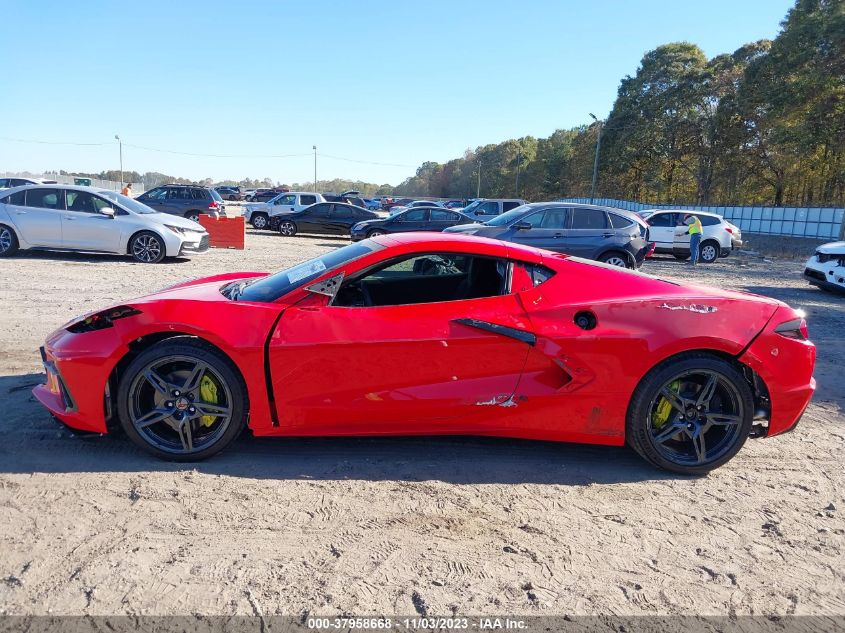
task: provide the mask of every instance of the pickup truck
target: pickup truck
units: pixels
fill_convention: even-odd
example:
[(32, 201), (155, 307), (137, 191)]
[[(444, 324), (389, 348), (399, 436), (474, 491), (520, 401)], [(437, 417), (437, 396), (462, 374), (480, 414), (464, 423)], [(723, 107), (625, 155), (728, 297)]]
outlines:
[(298, 212), (313, 204), (326, 201), (321, 194), (312, 192), (284, 192), (266, 202), (245, 205), (244, 214), (245, 221), (249, 223), (256, 229), (270, 229), (269, 221), (271, 217), (285, 214)]

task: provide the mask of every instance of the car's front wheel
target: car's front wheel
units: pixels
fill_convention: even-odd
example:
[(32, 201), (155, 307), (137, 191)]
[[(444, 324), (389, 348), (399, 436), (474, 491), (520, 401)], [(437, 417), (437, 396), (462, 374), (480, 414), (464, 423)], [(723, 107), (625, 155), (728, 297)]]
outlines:
[(244, 429), (248, 407), (246, 386), (231, 361), (217, 349), (193, 337), (178, 337), (157, 343), (140, 354), (130, 363), (120, 380), (117, 393), (117, 409), (121, 426), (131, 440), (142, 449), (163, 459), (175, 461), (197, 461), (218, 453), (231, 443)]
[(718, 243), (712, 240), (703, 242), (700, 248), (700, 258), (703, 263), (712, 263), (718, 260), (721, 249)]
[(252, 215), (251, 219), (251, 223), (255, 229), (266, 229), (268, 226), (268, 216), (264, 213), (257, 213)]
[(7, 257), (15, 254), (19, 248), (19, 243), (13, 230), (4, 225), (0, 225), (0, 257)]
[(747, 439), (753, 423), (754, 403), (752, 390), (744, 377), (733, 363), (710, 354), (694, 353), (671, 359), (652, 369), (639, 384), (629, 405), (626, 423), (626, 438), (629, 445), (649, 462), (664, 469), (683, 474), (702, 475), (726, 463), (739, 451)]
[(286, 219), (285, 221), (280, 222), (278, 229), (280, 234), (287, 237), (291, 237), (296, 235), (297, 231), (297, 227), (295, 223)]
[(161, 237), (152, 232), (144, 231), (133, 236), (129, 245), (129, 252), (135, 260), (141, 263), (157, 263), (162, 261), (166, 255), (166, 249), (163, 241)]
[(368, 238), (371, 238), (383, 235), (387, 234), (386, 233), (385, 231), (379, 229), (375, 229), (368, 232), (367, 235)]

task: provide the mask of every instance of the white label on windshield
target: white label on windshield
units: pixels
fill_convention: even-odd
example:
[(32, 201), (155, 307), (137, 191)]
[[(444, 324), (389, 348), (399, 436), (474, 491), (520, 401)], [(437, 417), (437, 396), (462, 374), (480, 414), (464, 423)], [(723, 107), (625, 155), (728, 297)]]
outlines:
[(312, 262), (293, 267), (289, 270), (287, 274), (290, 284), (293, 284), (302, 279), (326, 270), (326, 265), (320, 260)]

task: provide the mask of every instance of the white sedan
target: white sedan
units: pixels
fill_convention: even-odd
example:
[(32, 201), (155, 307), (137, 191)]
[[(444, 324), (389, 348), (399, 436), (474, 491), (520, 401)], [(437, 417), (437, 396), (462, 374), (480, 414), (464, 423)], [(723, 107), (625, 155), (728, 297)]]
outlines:
[(157, 212), (138, 201), (112, 191), (89, 187), (66, 185), (29, 185), (5, 190), (0, 193), (0, 257), (10, 256), (19, 250), (39, 249), (112, 253), (132, 256), (137, 262), (156, 263), (166, 258), (205, 252), (209, 247), (209, 235), (201, 225), (185, 218)]
[(845, 292), (845, 240), (822, 245), (816, 248), (814, 255), (807, 261), (804, 272), (804, 277), (809, 283), (822, 289)]

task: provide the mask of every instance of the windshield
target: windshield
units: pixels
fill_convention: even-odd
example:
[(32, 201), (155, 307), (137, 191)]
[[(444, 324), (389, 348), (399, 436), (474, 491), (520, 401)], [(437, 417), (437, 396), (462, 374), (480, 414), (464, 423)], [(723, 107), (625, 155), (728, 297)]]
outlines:
[(250, 282), (241, 282), (234, 288), (228, 287), (224, 290), (224, 294), (234, 300), (264, 302), (268, 303), (276, 300), (293, 290), (320, 276), (325, 272), (381, 249), (385, 248), (372, 240), (367, 239), (360, 242), (348, 245), (269, 276)]
[[(529, 205), (522, 205), (495, 217), (483, 223), (488, 226), (504, 226), (521, 216), (530, 209)], [(467, 209), (463, 209), (464, 213), (466, 213)]]
[(122, 207), (136, 214), (148, 214), (157, 213), (156, 211), (144, 204), (136, 200), (113, 191), (100, 191), (99, 194), (115, 202)]
[(471, 213), (476, 208), (484, 201), (482, 200), (477, 200), (475, 201), (470, 203), (468, 206), (464, 207), (464, 212), (467, 213)]

